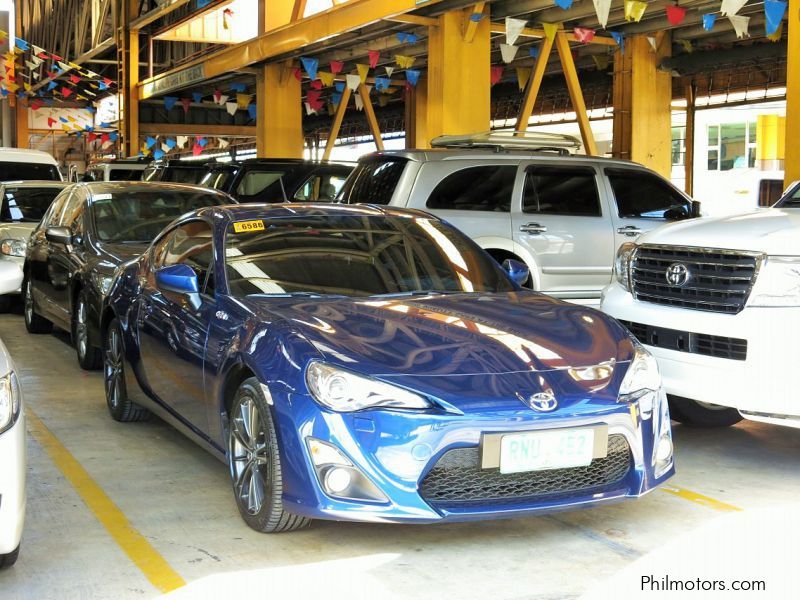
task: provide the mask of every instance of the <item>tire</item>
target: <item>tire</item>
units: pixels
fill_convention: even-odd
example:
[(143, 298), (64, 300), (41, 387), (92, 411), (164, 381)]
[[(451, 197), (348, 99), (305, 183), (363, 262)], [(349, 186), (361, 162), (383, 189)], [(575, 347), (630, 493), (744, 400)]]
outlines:
[(19, 556), (20, 546), (16, 546), (18, 547), (10, 553), (6, 554), (0, 554), (0, 569), (4, 569), (13, 566), (16, 562)]
[(744, 419), (736, 409), (703, 403), (688, 399), (675, 396), (669, 396), (669, 406), (672, 419), (687, 426), (707, 428), (732, 426)]
[(228, 458), (235, 501), (243, 519), (252, 529), (264, 533), (275, 533), (292, 531), (309, 525), (310, 519), (292, 514), (284, 510), (282, 502), (282, 475), (278, 442), (274, 422), (268, 405), (256, 378), (249, 378), (242, 383), (236, 392), (230, 412)]
[(119, 422), (134, 422), (148, 420), (151, 414), (147, 409), (141, 407), (129, 400), (127, 393), (125, 379), (122, 334), (119, 322), (116, 318), (110, 323), (104, 339), (103, 361), (104, 385), (109, 412), (114, 419)]
[(42, 317), (36, 313), (34, 300), (32, 294), (32, 284), (30, 278), (26, 277), (23, 283), (23, 310), (26, 328), (29, 333), (36, 334), (47, 334), (52, 332), (53, 327), (52, 322)]
[(103, 363), (103, 358), (101, 349), (91, 345), (89, 338), (88, 307), (88, 301), (85, 289), (81, 289), (78, 294), (73, 311), (72, 324), (72, 339), (75, 346), (78, 362), (82, 369), (90, 371), (99, 369)]
[(6, 313), (10, 312), (12, 305), (12, 297), (9, 295), (0, 295), (0, 313)]

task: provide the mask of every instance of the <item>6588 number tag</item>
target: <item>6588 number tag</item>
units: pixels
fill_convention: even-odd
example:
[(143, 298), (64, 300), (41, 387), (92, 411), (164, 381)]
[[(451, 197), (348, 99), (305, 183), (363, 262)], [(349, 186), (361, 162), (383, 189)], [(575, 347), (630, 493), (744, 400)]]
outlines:
[(263, 220), (254, 220), (252, 221), (235, 222), (233, 225), (235, 233), (246, 233), (265, 230)]

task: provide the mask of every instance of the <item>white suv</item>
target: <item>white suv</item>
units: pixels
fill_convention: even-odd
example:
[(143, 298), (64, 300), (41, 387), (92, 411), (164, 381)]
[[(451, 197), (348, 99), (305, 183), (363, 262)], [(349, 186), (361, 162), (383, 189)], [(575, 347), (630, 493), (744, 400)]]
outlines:
[(758, 421), (800, 427), (800, 399), (793, 373), (797, 367), (797, 345), (800, 338), (800, 185), (795, 185), (774, 207), (732, 217), (699, 220), (663, 227), (620, 249), (616, 265), (616, 281), (604, 291), (601, 309), (623, 322), (657, 359), (671, 400), (671, 415), (679, 421), (700, 426), (723, 426), (735, 424), (743, 417)]
[(363, 157), (344, 185), (339, 200), (350, 203), (367, 203), (420, 209), (437, 215), (463, 231), (500, 262), (510, 258), (526, 263), (531, 273), (530, 288), (561, 298), (596, 299), (611, 280), (614, 257), (619, 246), (668, 221), (684, 219), (697, 215), (697, 204), (662, 177), (638, 164), (624, 161), (547, 152), (493, 147), (394, 151), (371, 154)]

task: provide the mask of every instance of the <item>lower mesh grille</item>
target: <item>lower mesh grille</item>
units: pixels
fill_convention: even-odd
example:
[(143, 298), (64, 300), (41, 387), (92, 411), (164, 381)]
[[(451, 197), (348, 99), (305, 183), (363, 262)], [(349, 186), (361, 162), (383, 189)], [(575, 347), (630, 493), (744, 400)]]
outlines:
[(477, 447), (456, 449), (446, 452), (422, 481), (419, 493), (429, 504), (444, 505), (476, 503), (503, 503), (556, 498), (577, 493), (590, 493), (607, 489), (622, 481), (631, 469), (632, 459), (630, 448), (624, 435), (609, 435), (607, 457), (593, 460), (590, 466), (510, 474), (501, 474), (498, 468), (481, 469), (480, 451)]

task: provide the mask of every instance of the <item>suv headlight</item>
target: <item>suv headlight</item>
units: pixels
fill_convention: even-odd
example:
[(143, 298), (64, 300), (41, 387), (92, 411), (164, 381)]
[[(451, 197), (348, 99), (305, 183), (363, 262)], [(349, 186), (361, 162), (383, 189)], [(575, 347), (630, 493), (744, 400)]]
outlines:
[(104, 297), (108, 292), (110, 288), (113, 281), (113, 276), (99, 273), (92, 273), (92, 278), (94, 285), (101, 293)]
[(749, 306), (764, 307), (787, 307), (800, 306), (800, 257), (783, 257), (769, 256), (763, 261), (755, 282), (748, 304)]
[(350, 372), (323, 362), (313, 361), (308, 366), (306, 372), (306, 383), (313, 398), (322, 405), (338, 412), (351, 412), (371, 408), (425, 409), (431, 406), (425, 398), (401, 388)]
[(627, 372), (620, 387), (618, 398), (620, 402), (628, 402), (639, 401), (643, 418), (647, 418), (652, 414), (653, 406), (662, 387), (662, 381), (655, 358), (639, 343), (635, 342), (635, 352)]
[(614, 275), (616, 279), (626, 291), (631, 291), (630, 278), (630, 272), (631, 260), (637, 247), (636, 243), (628, 242), (621, 245), (617, 252), (614, 264)]
[(3, 239), (0, 243), (0, 252), (6, 256), (21, 257), (26, 257), (27, 244), (26, 240), (20, 239)]
[(13, 426), (19, 416), (21, 405), (21, 397), (19, 385), (17, 378), (13, 371), (4, 377), (0, 378), (0, 434)]

